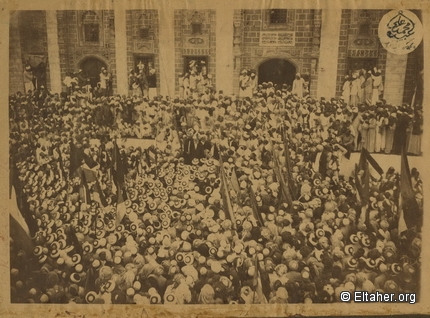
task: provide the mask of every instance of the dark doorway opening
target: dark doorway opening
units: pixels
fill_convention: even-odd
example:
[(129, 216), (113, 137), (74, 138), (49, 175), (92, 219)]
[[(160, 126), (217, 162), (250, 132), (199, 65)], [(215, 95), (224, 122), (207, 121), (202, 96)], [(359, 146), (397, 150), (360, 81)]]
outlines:
[(103, 61), (99, 59), (94, 57), (90, 57), (81, 62), (80, 67), (81, 68), (83, 73), (86, 78), (90, 79), (90, 83), (92, 87), (95, 87), (100, 80), (101, 67), (105, 67), (107, 70), (107, 65)]
[(151, 63), (153, 67), (154, 65), (154, 55), (147, 55), (135, 54), (134, 57), (134, 69), (137, 73), (142, 64), (144, 65), (143, 70), (144, 68), (145, 74), (147, 74), (149, 70), (148, 68), (148, 64)]
[(378, 59), (374, 58), (348, 58), (347, 63), (348, 70), (349, 75), (351, 75), (355, 72), (359, 71), (363, 69), (367, 71), (371, 70), (375, 67), (377, 67), (378, 61)]
[(296, 68), (293, 64), (286, 60), (277, 58), (275, 59), (271, 59), (264, 62), (259, 66), (258, 71), (258, 83), (260, 84), (264, 82), (271, 82), (275, 85), (280, 89), (282, 86), (282, 84), (286, 84), (291, 87), (296, 73)]

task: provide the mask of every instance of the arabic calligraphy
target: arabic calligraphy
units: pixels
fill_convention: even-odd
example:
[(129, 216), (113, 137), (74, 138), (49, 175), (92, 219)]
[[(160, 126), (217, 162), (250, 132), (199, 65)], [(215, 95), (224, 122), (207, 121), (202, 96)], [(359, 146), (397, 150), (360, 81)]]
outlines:
[(289, 32), (291, 31), (286, 32), (270, 31), (260, 32), (260, 46), (295, 46), (295, 32)]
[(422, 40), (424, 31), (422, 23), (416, 14), (408, 10), (392, 10), (384, 15), (379, 22), (378, 31), (378, 37), (384, 49), (394, 54), (407, 54), (415, 50), (420, 44)]
[(399, 40), (405, 39), (409, 37), (414, 34), (415, 34), (415, 23), (410, 19), (404, 15), (402, 11), (399, 11), (397, 15), (392, 18), (387, 25), (388, 28), (387, 35), (390, 38), (395, 38)]

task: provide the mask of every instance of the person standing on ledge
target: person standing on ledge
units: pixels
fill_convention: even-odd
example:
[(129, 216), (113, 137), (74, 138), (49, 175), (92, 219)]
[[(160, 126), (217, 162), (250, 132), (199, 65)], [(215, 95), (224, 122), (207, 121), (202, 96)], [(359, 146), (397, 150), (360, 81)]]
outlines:
[(299, 98), (303, 98), (303, 91), (304, 81), (300, 74), (301, 73), (297, 73), (294, 82), (293, 80), (292, 93), (293, 95), (297, 95)]
[(246, 96), (247, 91), (246, 90), (249, 84), (250, 78), (249, 74), (248, 76), (248, 71), (245, 69), (243, 69), (239, 78), (239, 97), (246, 97), (247, 95)]
[(27, 93), (30, 91), (34, 91), (34, 86), (33, 81), (34, 77), (31, 66), (30, 65), (26, 65), (23, 75), (24, 79), (24, 83), (25, 93)]
[(109, 76), (105, 67), (102, 67), (101, 70), (101, 72), (99, 76), (100, 78), (100, 89), (102, 97), (107, 95), (107, 91), (108, 85)]
[(342, 97), (344, 101), (347, 105), (350, 105), (350, 100), (351, 86), (351, 82), (349, 76), (350, 75), (346, 75), (345, 77), (345, 81), (343, 85), (342, 93)]
[(372, 101), (371, 102), (372, 105), (376, 105), (376, 103), (379, 99), (379, 97), (381, 94), (383, 90), (383, 86), (382, 79), (381, 71), (375, 67), (374, 70), (374, 74), (372, 75), (373, 83)]
[(148, 62), (148, 73), (147, 78), (149, 90), (149, 99), (151, 99), (152, 100), (156, 95), (157, 97), (157, 82), (156, 71), (154, 67), (152, 62)]

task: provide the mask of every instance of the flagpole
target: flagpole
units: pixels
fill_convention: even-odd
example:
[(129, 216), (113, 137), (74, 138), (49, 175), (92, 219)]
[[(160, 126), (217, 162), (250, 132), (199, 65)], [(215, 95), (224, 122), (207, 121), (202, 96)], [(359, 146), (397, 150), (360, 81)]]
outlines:
[(155, 176), (158, 181), (158, 150), (157, 139), (159, 132), (159, 122), (157, 122), (156, 127), (155, 145)]
[(414, 92), (411, 103), (411, 108), (414, 109), (414, 105), (416, 97), (417, 86), (415, 86)]
[(94, 224), (95, 224), (94, 227), (94, 234), (96, 239), (98, 239), (97, 232), (97, 221), (99, 213), (97, 210), (96, 208), (96, 210)]
[[(232, 222), (232, 227), (233, 231), (237, 234), (236, 229), (236, 225), (235, 218), (233, 214), (234, 213), (232, 209), (230, 209), (231, 203), (228, 191), (228, 187), (226, 179), (225, 174), (222, 157), (220, 153), (220, 167), (221, 182), (221, 186), (226, 197), (225, 198), (226, 202), (223, 201), (223, 209), (227, 210), (227, 215), (228, 213), (229, 218)], [(219, 153), (221, 152), (220, 151), (218, 145), (217, 145)]]

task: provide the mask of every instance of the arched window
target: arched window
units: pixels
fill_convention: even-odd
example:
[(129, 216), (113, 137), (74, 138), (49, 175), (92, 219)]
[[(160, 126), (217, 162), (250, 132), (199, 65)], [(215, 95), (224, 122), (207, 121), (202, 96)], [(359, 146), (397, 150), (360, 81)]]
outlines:
[(192, 28), (192, 33), (193, 35), (202, 34), (202, 24), (200, 23), (193, 23), (191, 24)]
[(367, 22), (367, 21), (360, 24), (359, 23), (359, 28), (358, 35), (363, 36), (370, 36), (371, 34), (371, 26), (370, 22)]
[(270, 24), (286, 24), (287, 22), (287, 10), (285, 9), (273, 9), (271, 10), (270, 11)]
[(151, 33), (151, 26), (154, 24), (153, 17), (154, 14), (149, 10), (140, 10), (135, 13), (135, 18), (137, 22), (136, 26), (137, 30), (138, 39), (142, 41), (147, 41), (152, 39), (153, 33), (152, 31)]
[(93, 11), (87, 11), (82, 14), (82, 21), (81, 19), (82, 26), (83, 42), (88, 43), (99, 43), (100, 41), (100, 27), (99, 18), (97, 14)]
[(196, 35), (204, 33), (203, 32), (203, 23), (205, 19), (203, 12), (195, 11), (189, 16), (189, 21), (191, 25), (191, 31), (192, 35)]
[[(279, 9), (267, 9), (262, 12), (262, 23), (263, 29), (271, 30), (275, 30), (294, 31), (295, 21), (295, 10)], [(252, 15), (247, 14), (247, 18), (253, 20)], [(250, 22), (252, 21), (247, 21)]]

